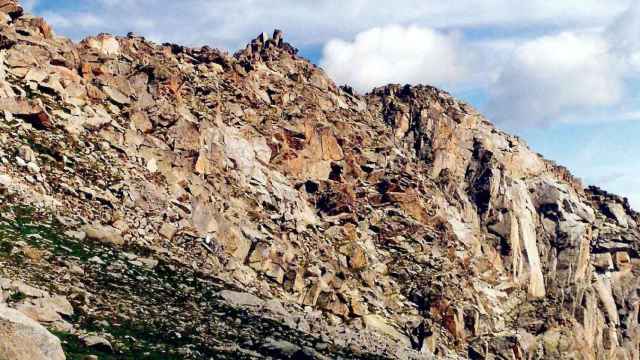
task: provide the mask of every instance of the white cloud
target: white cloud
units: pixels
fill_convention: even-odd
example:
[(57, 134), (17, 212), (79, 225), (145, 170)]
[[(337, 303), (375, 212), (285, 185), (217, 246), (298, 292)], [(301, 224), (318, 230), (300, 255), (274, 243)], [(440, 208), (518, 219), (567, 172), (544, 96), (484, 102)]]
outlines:
[[(423, 27), (444, 29), (486, 26), (504, 29), (514, 28), (527, 29), (537, 26), (558, 28), (606, 25), (611, 18), (627, 8), (631, 0), (565, 0), (561, 1), (531, 0), (524, 2), (508, 0), (462, 0), (445, 2), (438, 0), (399, 0), (391, 2), (386, 0), (328, 0), (320, 1), (274, 0), (266, 4), (252, 0), (115, 0), (81, 1), (73, 8), (57, 8), (58, 0), (39, 0), (35, 11), (41, 13), (50, 10), (78, 25), (64, 29), (63, 33), (76, 39), (99, 32), (126, 33), (131, 30), (147, 36), (151, 30), (143, 24), (151, 22), (161, 25), (156, 28), (154, 34), (164, 41), (196, 45), (208, 44), (233, 50), (260, 32), (274, 28), (282, 28), (293, 43), (300, 46), (321, 44), (334, 37), (349, 38), (368, 29), (396, 24), (407, 26), (413, 24)], [(74, 18), (83, 16), (88, 11), (103, 21), (94, 24), (84, 23)], [(146, 19), (141, 24), (139, 19)]]
[(428, 83), (446, 87), (461, 81), (469, 76), (469, 70), (460, 45), (460, 36), (456, 34), (439, 32), (429, 28), (413, 26), (409, 27), (387, 26), (366, 31), (357, 35), (352, 43), (337, 39), (329, 41), (324, 49), (321, 65), (331, 77), (342, 83), (350, 84), (360, 91), (367, 91), (374, 87), (394, 83)]
[[(575, 11), (562, 20), (565, 25), (571, 22), (571, 18), (585, 20), (583, 27), (524, 37), (502, 37), (480, 32), (481, 38), (466, 37), (423, 26), (386, 26), (360, 32), (350, 41), (334, 38), (325, 45), (321, 65), (340, 83), (348, 83), (362, 92), (386, 83), (425, 83), (447, 88), (455, 93), (470, 88), (484, 94), (488, 100), (482, 109), (496, 122), (513, 130), (521, 127), (545, 125), (554, 122), (579, 122), (586, 123), (629, 120), (640, 111), (632, 92), (639, 90), (632, 83), (640, 74), (640, 4), (634, 2), (624, 11), (612, 14), (610, 9), (599, 8), (594, 4), (584, 3), (586, 8), (573, 3)], [(540, 3), (535, 1), (526, 3), (525, 15), (508, 7), (496, 10), (495, 18), (500, 18), (501, 11), (509, 11), (515, 17), (532, 21), (545, 19), (551, 23), (555, 15), (565, 12), (570, 1)], [(484, 21), (484, 10), (499, 2), (490, 1), (469, 8), (478, 14), (477, 23)], [(608, 14), (607, 22), (600, 22), (586, 14), (595, 9)], [(463, 14), (458, 4), (446, 7), (448, 12)], [(452, 23), (465, 21), (452, 18)], [(514, 32), (500, 31), (509, 35)]]
[(640, 3), (635, 2), (629, 8), (610, 24), (607, 30), (607, 36), (609, 41), (613, 43), (615, 49), (619, 51), (626, 52), (630, 51), (633, 52), (640, 50), (640, 39), (638, 35), (640, 32)]
[(640, 111), (635, 94), (639, 89), (634, 83), (639, 79), (640, 72), (640, 4), (634, 1), (627, 10), (612, 18), (609, 25), (589, 31), (574, 30), (526, 41), (516, 47), (497, 80), (488, 90), (490, 100), (488, 111), (496, 121), (514, 128), (556, 122), (594, 122), (635, 120)]
[[(366, 31), (359, 34), (350, 42), (338, 39), (330, 40), (324, 49), (321, 65), (338, 83), (351, 85), (363, 93), (376, 86), (392, 83), (430, 84), (456, 91), (475, 88), (488, 96), (486, 110), (491, 119), (503, 126), (514, 128), (547, 124), (555, 121), (584, 122), (611, 118), (610, 109), (621, 106), (625, 94), (625, 82), (628, 72), (623, 60), (612, 48), (602, 29), (598, 31), (570, 31), (529, 39), (509, 38), (475, 41), (466, 39), (458, 33), (449, 33), (422, 27), (387, 26)], [(621, 109), (614, 117), (619, 121), (628, 116), (635, 109)]]
[(98, 27), (103, 25), (103, 20), (97, 16), (90, 12), (80, 12), (76, 13), (72, 16), (67, 16), (54, 12), (44, 12), (42, 15), (51, 26), (58, 32), (64, 33), (68, 31), (73, 31), (79, 28), (83, 28)]
[(628, 74), (636, 77), (640, 72), (640, 37), (638, 36), (640, 33), (640, 3), (636, 2), (626, 11), (616, 18), (606, 30), (605, 34), (607, 41), (611, 44), (612, 50), (626, 63)]
[(337, 82), (350, 84), (362, 92), (387, 83), (425, 83), (446, 88), (454, 92), (471, 88), (486, 94), (487, 100), (484, 109), (493, 121), (512, 130), (523, 127), (545, 125), (554, 122), (579, 122), (586, 123), (629, 120), (640, 111), (632, 93), (631, 80), (636, 79), (640, 73), (640, 41), (637, 36), (640, 26), (640, 5), (634, 5), (620, 15), (611, 17), (610, 22), (614, 25), (596, 26), (529, 38), (493, 38), (480, 40), (466, 39), (460, 35), (420, 26), (390, 26), (374, 28), (357, 34), (351, 42), (333, 38), (325, 47), (321, 64)]
[(564, 32), (553, 36), (546, 36), (525, 42), (515, 48), (512, 57), (505, 65), (501, 74), (497, 80), (488, 90), (490, 101), (488, 107), (489, 114), (500, 123), (514, 125), (534, 125), (565, 120), (570, 113), (574, 118), (578, 114), (588, 117), (591, 111), (616, 105), (621, 101), (624, 93), (624, 74), (619, 60), (611, 50), (609, 43), (599, 34)]

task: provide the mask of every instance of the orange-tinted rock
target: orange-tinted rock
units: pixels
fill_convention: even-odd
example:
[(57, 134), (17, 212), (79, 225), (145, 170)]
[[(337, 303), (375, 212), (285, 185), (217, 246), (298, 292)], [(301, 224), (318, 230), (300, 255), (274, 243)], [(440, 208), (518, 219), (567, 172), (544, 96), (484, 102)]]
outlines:
[(3, 12), (10, 15), (15, 18), (18, 17), (22, 15), (24, 11), (22, 7), (17, 0), (0, 0), (0, 12)]
[(360, 246), (356, 245), (353, 249), (349, 258), (349, 263), (350, 267), (354, 270), (362, 270), (368, 266), (368, 261), (366, 253)]

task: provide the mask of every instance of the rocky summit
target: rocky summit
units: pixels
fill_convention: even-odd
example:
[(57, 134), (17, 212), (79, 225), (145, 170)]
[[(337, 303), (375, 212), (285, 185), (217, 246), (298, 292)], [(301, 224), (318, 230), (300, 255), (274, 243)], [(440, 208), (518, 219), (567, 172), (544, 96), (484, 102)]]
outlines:
[(640, 355), (640, 215), (631, 209), (627, 200), (594, 187), (585, 188), (568, 170), (534, 153), (521, 139), (498, 130), (472, 107), (433, 87), (388, 85), (361, 96), (348, 87), (337, 87), (319, 67), (300, 57), (279, 31), (261, 35), (233, 56), (215, 49), (155, 44), (133, 34), (121, 38), (103, 34), (76, 43), (56, 35), (44, 19), (28, 15), (15, 0), (0, 1), (0, 359), (467, 359), (638, 359)]

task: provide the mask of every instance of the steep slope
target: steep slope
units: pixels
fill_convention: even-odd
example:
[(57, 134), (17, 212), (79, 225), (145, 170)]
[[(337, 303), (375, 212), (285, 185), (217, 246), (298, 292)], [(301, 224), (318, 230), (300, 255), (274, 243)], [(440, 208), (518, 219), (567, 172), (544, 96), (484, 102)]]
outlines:
[(153, 44), (133, 34), (121, 38), (103, 34), (77, 44), (55, 35), (44, 20), (24, 14), (14, 0), (0, 0), (0, 110), (0, 277), (0, 299), (59, 334), (69, 357), (100, 352), (103, 357), (218, 358), (339, 358), (513, 358), (638, 359), (638, 217), (625, 200), (594, 188), (585, 189), (568, 171), (534, 153), (518, 138), (501, 132), (469, 106), (432, 87), (388, 85), (361, 97), (350, 89), (337, 87), (321, 70), (298, 55), (277, 30), (272, 37), (262, 34), (234, 56), (212, 49)]

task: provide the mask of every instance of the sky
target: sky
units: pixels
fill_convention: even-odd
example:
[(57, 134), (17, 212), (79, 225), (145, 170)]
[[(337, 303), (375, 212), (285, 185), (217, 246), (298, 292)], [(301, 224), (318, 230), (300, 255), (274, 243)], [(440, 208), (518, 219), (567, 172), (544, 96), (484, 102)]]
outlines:
[(526, 1), (500, 0), (393, 0), (162, 0), (21, 0), (28, 10), (47, 19), (57, 33), (76, 40), (102, 32), (123, 35), (131, 31), (160, 43), (170, 42), (194, 46), (208, 45), (234, 52), (260, 33), (278, 28), (284, 31), (286, 40), (300, 49), (301, 54), (322, 67), (339, 84), (349, 84), (362, 93), (388, 83), (430, 84), (444, 89), (476, 107), (499, 127), (523, 138), (534, 150), (568, 168), (587, 185), (593, 184), (628, 198), (637, 210), (640, 206), (640, 74), (640, 0), (530, 0)]

